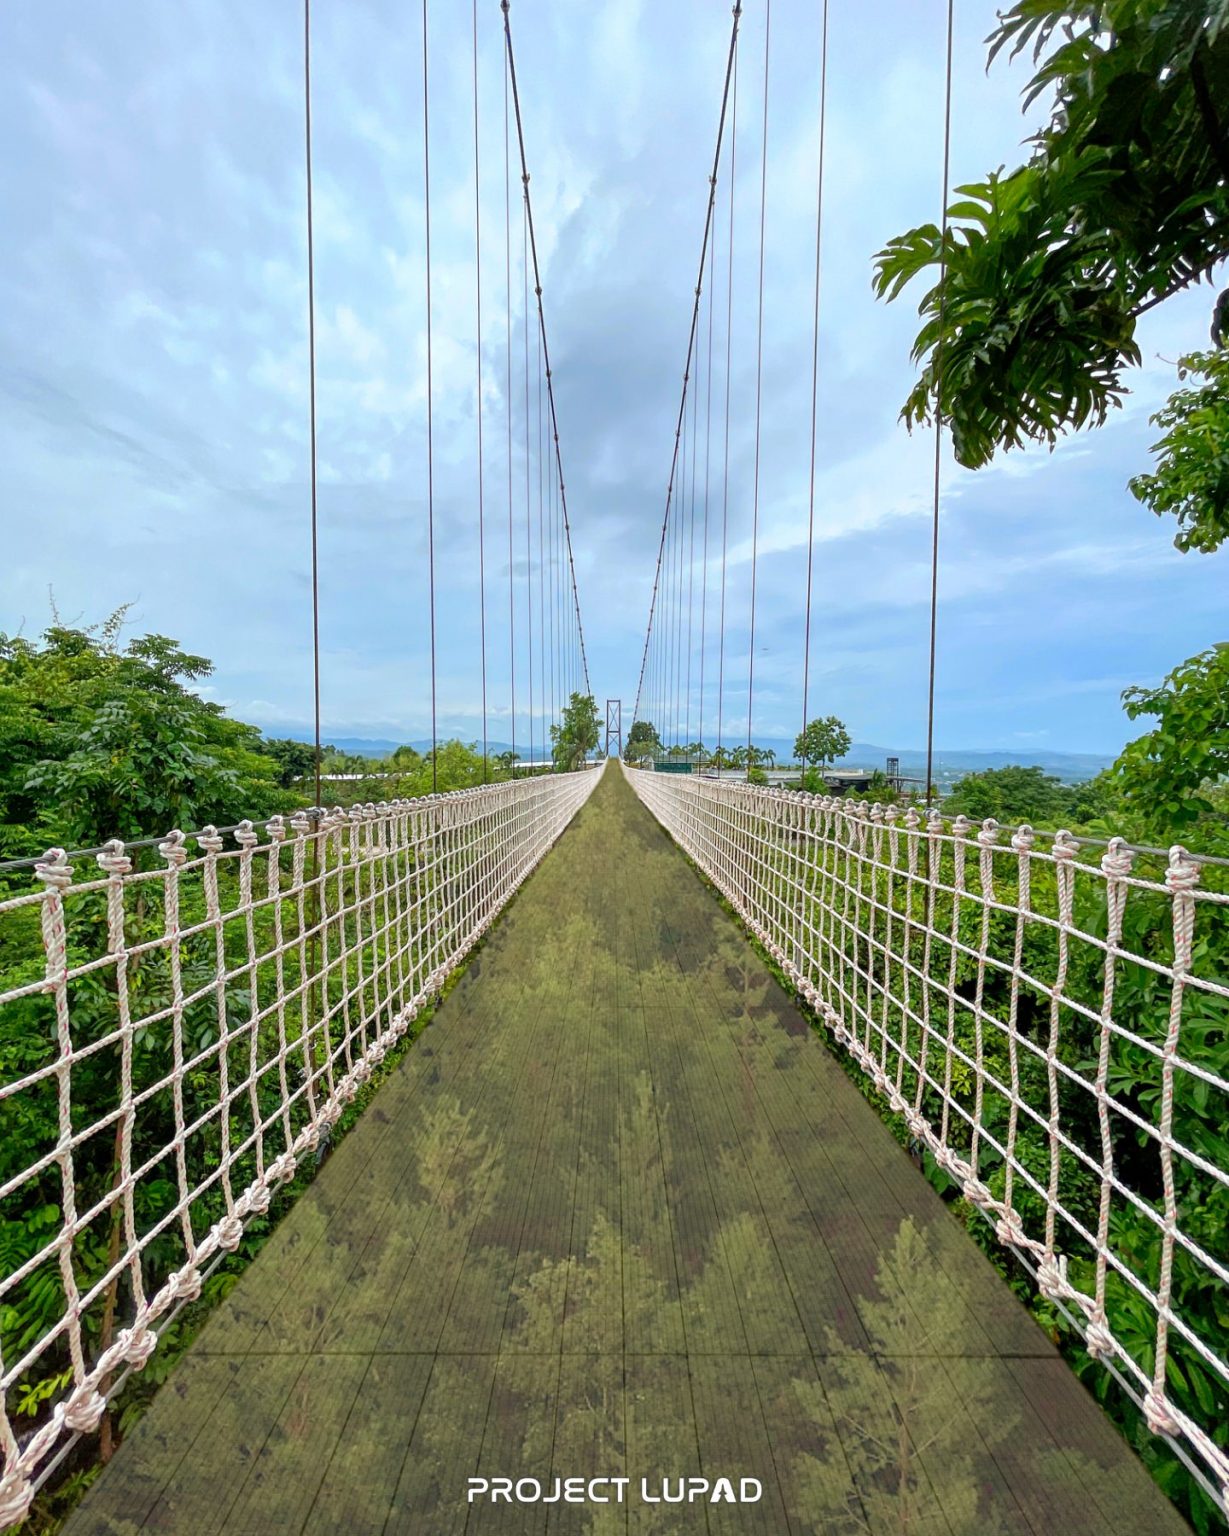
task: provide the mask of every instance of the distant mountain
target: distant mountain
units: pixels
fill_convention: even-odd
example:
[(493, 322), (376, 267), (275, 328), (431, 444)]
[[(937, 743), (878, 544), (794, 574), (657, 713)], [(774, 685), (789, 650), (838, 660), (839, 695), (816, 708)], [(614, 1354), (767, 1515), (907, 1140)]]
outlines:
[[(949, 783), (969, 773), (1011, 765), (1036, 766), (1065, 783), (1076, 783), (1093, 777), (1114, 761), (1115, 754), (1064, 753), (1046, 748), (1022, 747), (1017, 749), (956, 749), (936, 748), (934, 758), (935, 778), (941, 783)], [(882, 769), (888, 757), (899, 757), (902, 776), (921, 779), (925, 777), (926, 755), (923, 749), (892, 748), (857, 741), (835, 767)], [(791, 761), (793, 756), (793, 740), (756, 736), (755, 744), (775, 751), (780, 761)], [(726, 744), (738, 745), (737, 740)]]

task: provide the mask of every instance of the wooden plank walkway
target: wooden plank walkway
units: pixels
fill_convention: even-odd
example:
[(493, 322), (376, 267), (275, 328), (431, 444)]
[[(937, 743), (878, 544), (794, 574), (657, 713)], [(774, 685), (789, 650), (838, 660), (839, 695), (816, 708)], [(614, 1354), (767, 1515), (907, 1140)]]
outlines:
[[(614, 767), (494, 931), (432, 1024), (203, 1333), (66, 1528), (71, 1536), (148, 1531), (237, 1536), (483, 1532), (940, 1533), (1168, 1533), (1187, 1529), (1056, 1353), (955, 1222)], [(466, 1502), (472, 1477), (521, 1479), (628, 1478), (593, 1490), (611, 1504)], [(758, 1503), (652, 1503), (642, 1497), (686, 1478), (759, 1480)]]

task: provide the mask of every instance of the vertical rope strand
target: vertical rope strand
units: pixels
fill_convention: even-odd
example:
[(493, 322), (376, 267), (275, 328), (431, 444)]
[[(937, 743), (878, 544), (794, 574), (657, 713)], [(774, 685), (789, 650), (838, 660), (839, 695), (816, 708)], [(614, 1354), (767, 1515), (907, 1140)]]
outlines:
[(946, 315), (948, 208), (950, 173), (952, 85), (953, 77), (954, 0), (948, 0), (946, 34), (941, 242), (939, 327), (935, 351), (935, 385), (936, 393), (933, 484), (927, 724), (926, 803), (929, 807), (933, 801), (933, 774), (935, 693), (937, 642), (937, 589), (939, 553), (940, 487), (943, 428), (942, 403), (943, 366), (943, 341)]
[(761, 165), (761, 193), (759, 251), (757, 341), (755, 425), (750, 617), (749, 622), (747, 739), (748, 771), (751, 765), (757, 585), (761, 436), (763, 315), (766, 208), (767, 142), (768, 125), (771, 0), (765, 0), (765, 23)]

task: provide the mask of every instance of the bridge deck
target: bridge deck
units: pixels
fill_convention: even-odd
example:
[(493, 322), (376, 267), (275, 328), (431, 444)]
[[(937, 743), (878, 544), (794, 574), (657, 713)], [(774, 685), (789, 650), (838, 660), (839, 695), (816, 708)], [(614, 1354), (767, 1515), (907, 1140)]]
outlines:
[[(1186, 1528), (1044, 1337), (963, 1233), (614, 768), (506, 915), (415, 1048), (280, 1227), (70, 1522), (69, 1532), (328, 1533), (504, 1531), (919, 1532), (1178, 1532)], [(621, 1505), (466, 1503), (471, 1478), (630, 1477)], [(643, 1503), (662, 1477), (758, 1478), (764, 1494), (756, 1505)]]

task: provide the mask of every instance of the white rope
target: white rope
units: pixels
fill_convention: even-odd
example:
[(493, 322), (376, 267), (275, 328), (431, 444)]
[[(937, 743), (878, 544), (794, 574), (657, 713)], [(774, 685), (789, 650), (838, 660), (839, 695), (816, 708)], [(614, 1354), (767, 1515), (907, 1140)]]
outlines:
[[(62, 1220), (38, 1250), (0, 1281), (0, 1311), (55, 1272), (64, 1301), (56, 1322), (0, 1367), (0, 1529), (25, 1517), (40, 1479), (72, 1434), (96, 1430), (117, 1377), (144, 1365), (156, 1348), (158, 1320), (200, 1293), (202, 1275), (217, 1257), (238, 1247), (247, 1219), (268, 1209), (272, 1194), (327, 1137), (346, 1106), (553, 844), (598, 781), (596, 771), (531, 778), (465, 791), (269, 821), (261, 838), (246, 821), (233, 831), (233, 847), (211, 826), (194, 837), (201, 856), (190, 856), (185, 835), (175, 830), (158, 846), (164, 868), (138, 872), (118, 839), (96, 856), (103, 877), (80, 879), (63, 851), (52, 849), (35, 868), (36, 888), (0, 902), (4, 936), (40, 930), (44, 975), (0, 992), (0, 1007), (34, 1009), (54, 1050), (45, 1065), (0, 1086), (0, 1117), (32, 1116), (54, 1094), (58, 1137), (0, 1185), (0, 1198), (17, 1214), (58, 1195)], [(69, 1383), (33, 1422), (16, 1414), (13, 1397), (22, 1383), (67, 1370)], [(79, 1241), (118, 1227), (119, 1257), (82, 1288)], [(94, 1096), (114, 1061), (113, 1099), (89, 1125), (74, 1117), (73, 1087), (88, 1070)], [(127, 1321), (106, 1348), (93, 1351), (109, 1296)], [(78, 1210), (84, 1175), (93, 1170), (92, 1205)], [(98, 1194), (99, 1147), (116, 1157), (102, 1162), (105, 1191)], [(151, 1146), (152, 1125), (166, 1125), (170, 1139)], [(148, 1070), (161, 1049), (167, 1070)], [(75, 1030), (74, 1010), (81, 1010), (89, 1025)]]
[[(1082, 860), (1078, 840), (1061, 831), (1046, 852), (1024, 826), (1003, 846), (998, 825), (906, 811), (719, 780), (628, 769), (636, 794), (720, 891), (963, 1194), (1035, 1273), (1041, 1293), (1077, 1317), (1090, 1352), (1118, 1376), (1143, 1410), (1150, 1429), (1193, 1451), (1199, 1477), (1223, 1508), (1229, 1503), (1229, 1456), (1213, 1440), (1213, 1411), (1201, 1423), (1175, 1403), (1167, 1385), (1175, 1341), (1205, 1369), (1218, 1396), (1229, 1389), (1226, 1337), (1212, 1323), (1229, 1305), (1229, 1253), (1224, 1232), (1209, 1240), (1210, 1222), (1180, 1202), (1177, 1174), (1194, 1175), (1222, 1199), (1229, 1188), (1229, 1142), (1190, 1148), (1174, 1134), (1174, 1099), (1201, 1102), (1207, 1125), (1229, 1125), (1229, 1082), (1183, 1047), (1183, 1023), (1223, 1008), (1229, 986), (1194, 963), (1198, 914), (1224, 923), (1229, 894), (1200, 887), (1200, 863), (1176, 846), (1158, 879), (1139, 874), (1123, 839), (1113, 839), (1098, 866)], [(1164, 1039), (1149, 1040), (1115, 1018), (1115, 991), (1129, 968), (1167, 1005)], [(1129, 904), (1150, 901), (1172, 918), (1172, 958), (1128, 949), (1123, 936)], [(1131, 1047), (1150, 1059), (1157, 1110), (1146, 1093), (1131, 1105), (1112, 1091), (1114, 1047)], [(1114, 1157), (1116, 1140), (1155, 1150), (1160, 1198), (1128, 1184)], [(1117, 1238), (1112, 1216), (1126, 1205), (1152, 1226), (1160, 1258), (1149, 1281), (1148, 1259)], [(1110, 1283), (1150, 1320), (1146, 1337), (1115, 1335), (1107, 1307)], [(1174, 1298), (1174, 1268), (1178, 1261), (1189, 1275), (1193, 1267), (1220, 1298), (1215, 1308), (1205, 1288), (1198, 1310)], [(1095, 1226), (1073, 1209), (1071, 1176), (1097, 1181)], [(1074, 1062), (1069, 1027), (1081, 1020), (1095, 1043), (1096, 1063)], [(1045, 935), (1055, 952), (1048, 978), (1029, 968), (1028, 943)], [(1021, 1129), (1028, 1123), (1047, 1146), (1044, 1171), (1022, 1156)], [(1106, 936), (1079, 927), (1076, 914), (1104, 908)], [(1039, 1087), (1033, 1102), (1022, 1080), (1029, 1067)], [(1072, 983), (1077, 960), (1096, 985)], [(1041, 1025), (1033, 1032), (1021, 1025), (1025, 1011)]]

